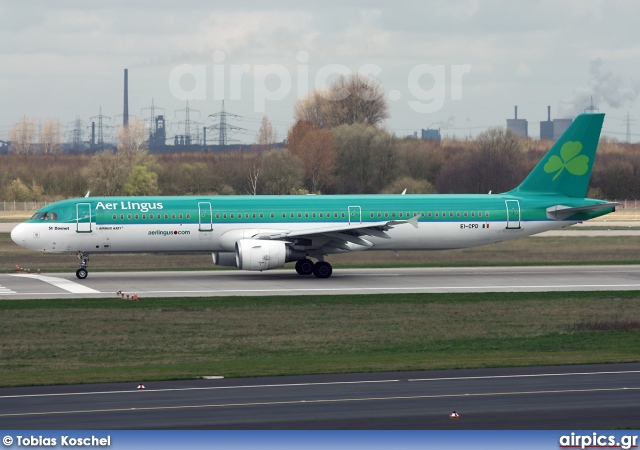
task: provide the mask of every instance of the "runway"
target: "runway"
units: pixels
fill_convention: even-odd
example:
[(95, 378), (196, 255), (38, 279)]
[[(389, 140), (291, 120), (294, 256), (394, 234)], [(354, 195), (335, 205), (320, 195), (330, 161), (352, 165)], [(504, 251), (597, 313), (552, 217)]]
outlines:
[[(99, 385), (14, 388), (0, 390), (0, 421), (5, 429), (454, 429), (588, 429), (637, 428), (640, 424), (640, 364), (606, 365), (381, 373), (184, 381), (144, 383), (146, 390), (137, 390), (138, 383)], [(448, 414), (455, 410), (460, 416), (459, 420), (450, 420)]]
[(118, 290), (131, 294), (136, 293), (140, 298), (149, 297), (245, 296), (288, 295), (292, 296), (382, 293), (507, 292), (640, 290), (640, 265), (621, 265), (617, 266), (551, 266), (515, 267), (426, 268), (364, 269), (336, 269), (330, 279), (318, 279), (312, 276), (298, 276), (293, 269), (261, 272), (233, 271), (109, 272), (92, 272), (86, 280), (78, 280), (73, 272), (43, 275), (27, 274), (0, 274), (0, 299), (104, 298), (114, 296)]

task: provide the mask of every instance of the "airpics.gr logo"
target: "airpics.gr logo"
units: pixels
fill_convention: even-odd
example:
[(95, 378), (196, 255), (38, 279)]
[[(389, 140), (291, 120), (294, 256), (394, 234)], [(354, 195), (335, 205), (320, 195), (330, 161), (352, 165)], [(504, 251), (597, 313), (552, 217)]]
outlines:
[(583, 176), (588, 170), (589, 157), (584, 155), (579, 155), (582, 149), (582, 142), (568, 141), (562, 147), (560, 151), (560, 158), (556, 155), (551, 156), (544, 166), (544, 171), (547, 173), (557, 172), (551, 181), (555, 181), (563, 171), (565, 168), (570, 173), (577, 176)]

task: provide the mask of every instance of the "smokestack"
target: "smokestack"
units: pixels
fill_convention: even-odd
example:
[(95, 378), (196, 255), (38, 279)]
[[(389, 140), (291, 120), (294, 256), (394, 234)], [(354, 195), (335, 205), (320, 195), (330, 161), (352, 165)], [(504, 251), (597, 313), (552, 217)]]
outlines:
[(95, 121), (92, 121), (91, 128), (91, 147), (95, 146)]
[(128, 126), (128, 118), (129, 120), (128, 113), (128, 69), (124, 69), (124, 96), (123, 119), (123, 126)]
[(551, 108), (549, 104), (548, 109), (548, 119), (549, 123), (551, 121), (550, 116), (550, 108)]
[(517, 120), (517, 111), (518, 109), (517, 104), (514, 108), (515, 113), (514, 111), (515, 117), (513, 118)]

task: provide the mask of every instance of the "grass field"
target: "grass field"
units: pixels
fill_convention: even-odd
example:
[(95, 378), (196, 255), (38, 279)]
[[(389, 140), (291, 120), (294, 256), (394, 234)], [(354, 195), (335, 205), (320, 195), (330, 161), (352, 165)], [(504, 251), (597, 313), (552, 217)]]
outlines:
[(373, 295), (292, 298), (284, 297), (234, 298), (148, 299), (138, 303), (112, 299), (0, 301), (0, 386), (178, 379), (211, 375), (246, 376), (538, 365), (629, 362), (640, 361), (640, 292), (583, 293), (435, 294)]
[[(416, 294), (287, 298), (237, 298), (146, 299), (138, 303), (112, 299), (0, 301), (0, 386), (177, 379), (211, 375), (240, 376), (541, 365), (628, 362), (640, 360), (640, 292), (578, 293), (460, 294)], [(334, 267), (568, 264), (596, 263), (601, 264), (640, 263), (640, 237), (532, 237), (488, 246), (452, 251), (422, 252), (401, 252), (399, 258), (390, 252), (365, 252), (329, 257)], [(92, 255), (90, 270), (215, 269), (208, 254), (186, 254)], [(16, 264), (34, 271), (75, 271), (78, 260), (72, 255), (45, 254), (18, 247), (6, 233), (0, 235), (0, 272), (12, 272)]]

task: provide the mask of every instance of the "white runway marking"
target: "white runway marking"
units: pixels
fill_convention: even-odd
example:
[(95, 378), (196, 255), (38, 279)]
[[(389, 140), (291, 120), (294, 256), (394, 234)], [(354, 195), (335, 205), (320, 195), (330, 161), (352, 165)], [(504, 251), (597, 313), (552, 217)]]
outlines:
[[(128, 390), (106, 391), (35, 394), (12, 395), (0, 396), (0, 399), (15, 398), (48, 397), (85, 395), (128, 394), (140, 395), (141, 392), (162, 392), (220, 390), (263, 388), (286, 387), (313, 386), (330, 386), (341, 385), (395, 383), (402, 381), (399, 379), (388, 379), (386, 380), (372, 380), (350, 381), (326, 382), (292, 383), (275, 384), (253, 385), (219, 386), (181, 388), (153, 389), (147, 389), (143, 391), (139, 391), (133, 388)], [(436, 378), (414, 379), (408, 379), (409, 382), (432, 381), (454, 381), (480, 379), (494, 379), (536, 377), (577, 376), (602, 375), (636, 374), (640, 371), (601, 371), (596, 372), (554, 373), (483, 376), (456, 377)]]
[[(555, 289), (562, 288), (566, 290), (582, 290), (586, 288), (604, 289), (605, 290), (619, 288), (636, 288), (640, 289), (640, 284), (614, 284), (572, 285), (565, 284), (551, 285), (506, 285), (472, 286), (440, 286), (436, 285), (432, 286), (395, 287), (358, 287), (350, 288), (346, 287), (334, 288), (291, 288), (287, 290), (290, 292), (321, 292), (344, 291), (416, 291), (451, 290), (455, 291), (460, 290), (472, 290), (476, 292), (509, 290), (514, 288), (523, 289)], [(145, 291), (139, 290), (138, 293), (151, 294), (157, 294), (161, 293), (172, 294), (201, 293), (263, 293), (267, 292), (282, 293), (282, 289), (214, 289), (210, 290), (161, 290)]]
[(71, 293), (80, 294), (100, 294), (101, 292), (79, 284), (72, 281), (61, 278), (38, 275), (30, 274), (21, 274), (19, 275), (11, 275), (13, 276), (30, 278), (42, 281), (57, 287)]
[(0, 295), (12, 294), (16, 294), (17, 292), (14, 291), (1, 285), (0, 286)]

